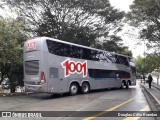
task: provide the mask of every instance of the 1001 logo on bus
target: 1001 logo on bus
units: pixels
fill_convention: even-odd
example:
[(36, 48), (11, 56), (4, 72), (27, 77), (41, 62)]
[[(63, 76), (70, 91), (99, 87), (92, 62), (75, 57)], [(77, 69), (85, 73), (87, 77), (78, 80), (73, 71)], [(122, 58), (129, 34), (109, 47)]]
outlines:
[(83, 77), (86, 77), (87, 75), (87, 61), (82, 62), (84, 63), (78, 62), (70, 61), (69, 57), (68, 59), (61, 63), (61, 64), (64, 69), (65, 73), (65, 77), (67, 77), (71, 75), (69, 74), (74, 74), (75, 73), (79, 74), (83, 73)]
[(32, 50), (36, 49), (36, 42), (31, 40), (27, 43), (27, 50)]

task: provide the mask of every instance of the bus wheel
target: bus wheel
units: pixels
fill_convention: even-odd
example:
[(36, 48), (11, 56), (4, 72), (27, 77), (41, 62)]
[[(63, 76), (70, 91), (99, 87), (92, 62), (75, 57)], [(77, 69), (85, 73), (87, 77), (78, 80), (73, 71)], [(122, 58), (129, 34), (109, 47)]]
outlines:
[(76, 83), (72, 83), (70, 86), (70, 91), (69, 92), (71, 96), (72, 94), (72, 96), (77, 94), (78, 92), (78, 85)]
[(126, 85), (126, 89), (130, 88), (129, 87), (129, 82), (127, 82)]
[(81, 87), (81, 92), (84, 94), (89, 93), (90, 89), (90, 87), (88, 83), (86, 82), (84, 82)]
[(120, 88), (123, 89), (125, 85), (124, 81), (122, 81), (121, 86)]

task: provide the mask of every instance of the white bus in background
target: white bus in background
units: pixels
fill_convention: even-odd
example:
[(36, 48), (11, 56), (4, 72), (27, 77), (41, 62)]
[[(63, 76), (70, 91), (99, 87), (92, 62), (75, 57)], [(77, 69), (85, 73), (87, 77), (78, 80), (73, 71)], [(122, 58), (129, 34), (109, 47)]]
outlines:
[(35, 92), (58, 93), (65, 93), (69, 92), (72, 95), (76, 95), (78, 92), (87, 93), (91, 90), (109, 88), (124, 88), (124, 87), (128, 88), (132, 85), (136, 85), (136, 74), (135, 65), (133, 61), (130, 57), (123, 55), (109, 52), (80, 45), (67, 42), (51, 38), (45, 37), (38, 37), (26, 41), (24, 45), (24, 82), (26, 90), (30, 92)]

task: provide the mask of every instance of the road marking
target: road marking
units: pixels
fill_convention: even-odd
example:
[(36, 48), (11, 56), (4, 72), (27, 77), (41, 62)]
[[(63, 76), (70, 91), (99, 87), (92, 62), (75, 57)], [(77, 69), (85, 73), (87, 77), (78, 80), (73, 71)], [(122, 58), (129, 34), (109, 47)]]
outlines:
[[(127, 118), (123, 119), (124, 120), (137, 120), (141, 117), (125, 117)], [(146, 106), (142, 109), (139, 111), (151, 111), (149, 105)]]
[(90, 120), (102, 115), (108, 113), (106, 112), (112, 111), (126, 104), (134, 99), (135, 98), (132, 98), (116, 106), (106, 110), (105, 111), (98, 114), (94, 115), (93, 116), (84, 118), (83, 120)]

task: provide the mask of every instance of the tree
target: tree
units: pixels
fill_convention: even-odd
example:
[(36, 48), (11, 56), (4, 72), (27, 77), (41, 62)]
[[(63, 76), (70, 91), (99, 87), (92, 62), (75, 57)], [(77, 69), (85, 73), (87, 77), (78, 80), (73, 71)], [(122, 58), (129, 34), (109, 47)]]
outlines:
[(160, 66), (158, 64), (160, 63), (156, 60), (160, 58), (159, 56), (158, 58), (156, 54), (146, 54), (148, 55), (144, 58), (140, 56), (138, 56), (135, 60), (136, 67), (137, 71), (138, 74), (139, 72), (142, 76), (142, 74), (146, 74), (151, 73), (154, 69), (159, 68), (156, 66)]
[(12, 91), (16, 84), (21, 85), (23, 84), (23, 70), (22, 55), (23, 51), (22, 46), (23, 40), (26, 39), (26, 35), (25, 37), (23, 31), (23, 26), (21, 22), (19, 20), (18, 22), (13, 20), (4, 19), (0, 19), (0, 56), (0, 83), (5, 79), (3, 78), (8, 78), (11, 85), (11, 89)]
[(146, 45), (149, 47), (153, 47), (160, 52), (159, 50), (160, 44), (160, 1), (158, 0), (134, 0), (133, 4), (130, 6), (131, 12), (129, 12), (127, 16), (129, 21), (132, 26), (139, 27), (140, 31), (139, 35), (141, 39), (146, 40), (148, 40), (149, 43)]
[(136, 67), (137, 73), (140, 73), (141, 75), (144, 74), (144, 58), (140, 56), (137, 56), (135, 60)]
[(110, 41), (105, 41), (103, 44), (104, 49), (111, 52), (115, 52), (120, 54), (129, 55), (127, 56), (132, 56), (132, 52), (128, 50), (128, 47), (124, 46), (123, 43), (118, 43), (123, 40), (119, 37), (117, 36), (111, 36), (111, 37)]
[(127, 55), (132, 57), (132, 52), (128, 50), (128, 47), (122, 45), (124, 44), (118, 42), (123, 40), (119, 37), (111, 36), (110, 40), (104, 41), (102, 43), (100, 42), (96, 43), (94, 47), (98, 48), (99, 49), (107, 50), (108, 51), (117, 53)]
[(157, 70), (159, 66), (159, 62), (160, 56), (158, 56), (154, 53), (152, 54), (148, 54), (145, 59), (145, 65), (146, 67), (145, 68), (147, 72), (147, 73), (151, 73), (153, 70), (157, 68)]
[[(71, 42), (87, 46), (97, 47), (96, 42), (101, 41), (110, 41), (111, 39), (112, 37), (112, 44), (118, 46), (121, 39), (117, 40), (116, 40), (118, 31), (121, 31), (121, 27), (123, 26), (122, 20), (124, 16), (124, 12), (119, 10), (115, 9), (110, 5), (109, 0), (29, 0), (31, 1), (23, 0), (6, 0), (8, 6), (9, 4), (13, 10), (14, 8), (18, 13), (20, 18), (25, 20), (24, 21), (28, 28), (27, 30), (36, 36), (44, 36), (51, 37)], [(105, 45), (110, 43), (111, 42), (106, 42)], [(121, 48), (123, 49), (123, 45), (117, 49)], [(127, 49), (126, 46), (124, 49)], [(107, 47), (102, 47), (105, 48)]]

